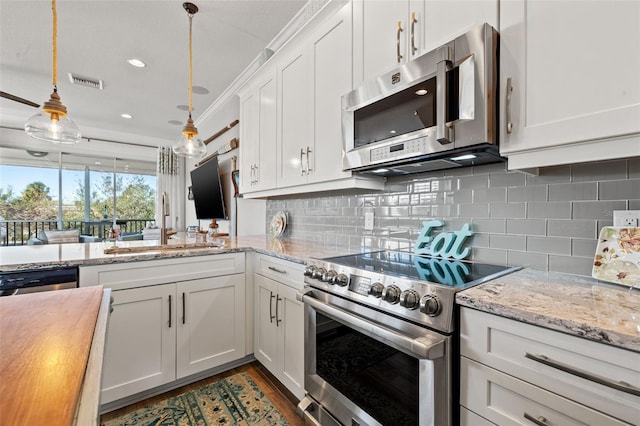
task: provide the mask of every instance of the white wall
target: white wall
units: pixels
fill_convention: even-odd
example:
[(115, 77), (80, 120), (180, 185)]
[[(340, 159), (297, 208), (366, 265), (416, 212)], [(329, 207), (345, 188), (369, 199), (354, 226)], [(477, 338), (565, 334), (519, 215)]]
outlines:
[[(221, 176), (226, 209), (229, 221), (219, 221), (219, 232), (228, 232), (232, 235), (247, 235), (264, 234), (266, 227), (266, 200), (247, 200), (235, 198), (231, 174), (233, 170), (233, 158), (237, 157), (236, 169), (239, 165), (239, 149), (235, 149), (226, 154), (220, 155), (218, 159), (220, 166)], [(196, 120), (195, 124), (198, 129), (199, 137), (204, 141), (239, 118), (239, 100), (238, 96), (232, 96), (228, 101), (214, 111), (208, 110)], [(239, 138), (239, 125), (236, 125), (214, 140), (207, 145), (207, 155), (211, 155), (227, 144), (234, 138)], [(202, 221), (197, 221), (194, 204), (192, 200), (186, 200), (185, 211), (185, 225), (200, 225), (201, 229), (207, 229), (208, 222)], [(185, 170), (185, 194), (189, 193), (187, 188), (191, 185), (190, 172), (198, 161), (187, 159)]]

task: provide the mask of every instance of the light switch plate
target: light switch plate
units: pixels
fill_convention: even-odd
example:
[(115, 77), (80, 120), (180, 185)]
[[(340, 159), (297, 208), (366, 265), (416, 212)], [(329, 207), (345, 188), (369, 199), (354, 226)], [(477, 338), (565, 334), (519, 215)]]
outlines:
[(640, 227), (640, 210), (613, 210), (613, 226), (620, 227)]
[(368, 231), (372, 231), (374, 228), (374, 213), (372, 212), (365, 212), (364, 215), (364, 229)]

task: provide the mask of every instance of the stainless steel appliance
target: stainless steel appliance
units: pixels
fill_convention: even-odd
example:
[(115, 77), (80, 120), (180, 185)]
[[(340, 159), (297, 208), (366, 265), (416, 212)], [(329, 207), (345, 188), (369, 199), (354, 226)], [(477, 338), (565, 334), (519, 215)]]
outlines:
[(360, 87), (342, 97), (342, 122), (344, 147), (343, 168), (382, 175), (397, 175), (505, 161), (498, 152), (498, 95), (498, 32), (488, 24), (482, 24), (448, 43), (364, 84)]
[(307, 424), (336, 425), (415, 425), (450, 426), (454, 424), (453, 401), (453, 366), (454, 298), (456, 292), (514, 271), (518, 268), (425, 257), (403, 252), (380, 251), (311, 261), (305, 271), (305, 291), (298, 296), (305, 303), (305, 389), (307, 394), (298, 407)]
[(78, 285), (78, 268), (75, 266), (71, 267), (64, 267), (19, 271), (0, 272), (0, 296), (8, 296), (54, 290), (59, 290), (71, 288), (76, 288)]

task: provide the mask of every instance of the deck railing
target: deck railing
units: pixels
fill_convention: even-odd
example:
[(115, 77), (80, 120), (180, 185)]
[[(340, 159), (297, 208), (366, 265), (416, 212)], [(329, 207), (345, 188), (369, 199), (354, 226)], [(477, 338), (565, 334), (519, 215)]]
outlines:
[[(0, 220), (0, 246), (13, 246), (26, 245), (30, 238), (37, 238), (39, 232), (46, 230), (53, 230), (58, 229), (58, 219), (30, 220), (6, 220)], [(113, 225), (113, 220), (97, 220), (93, 221), (75, 220), (62, 220), (62, 229), (78, 229), (82, 235), (90, 235), (102, 238), (107, 237), (109, 232)], [(148, 222), (155, 219), (117, 219), (116, 222), (120, 227), (122, 232), (142, 232)]]

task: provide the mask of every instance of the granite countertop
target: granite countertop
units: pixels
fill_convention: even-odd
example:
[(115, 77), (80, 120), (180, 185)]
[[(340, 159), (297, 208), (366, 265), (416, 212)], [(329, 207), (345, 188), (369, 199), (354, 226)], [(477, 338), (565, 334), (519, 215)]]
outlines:
[(620, 285), (610, 284), (587, 277), (565, 274), (524, 269), (458, 293), (455, 301), (460, 305), (584, 338), (593, 341), (623, 348), (640, 353), (640, 288), (631, 288)]
[[(159, 246), (159, 241), (155, 240), (55, 244), (0, 247), (0, 272), (51, 268), (63, 266), (92, 265), (207, 255), (243, 251), (254, 251), (299, 263), (305, 263), (308, 258), (322, 258), (350, 253), (346, 248), (293, 239), (274, 239), (268, 236), (223, 237), (215, 239), (217, 246), (207, 247), (195, 246), (195, 240), (179, 234), (178, 238), (169, 239), (169, 246), (178, 244), (193, 246), (176, 250), (162, 250)], [(105, 249), (111, 249), (115, 247), (126, 249), (144, 247), (153, 249), (149, 251), (129, 253), (105, 254)]]
[[(621, 285), (609, 284), (588, 277), (523, 269), (458, 293), (456, 299), (458, 304), (491, 313), (640, 353), (640, 288), (630, 289)], [(57, 244), (34, 246), (0, 247), (0, 272), (77, 265), (91, 265), (217, 254), (242, 251), (252, 251), (303, 264), (310, 258), (323, 258), (353, 253), (347, 248), (288, 238), (276, 239), (263, 235), (252, 236), (218, 238), (219, 247), (172, 250), (156, 250), (140, 253), (105, 254), (104, 250), (113, 246), (123, 247), (158, 246), (157, 240), (68, 244)], [(177, 238), (169, 241), (173, 244), (192, 244), (191, 239)]]

